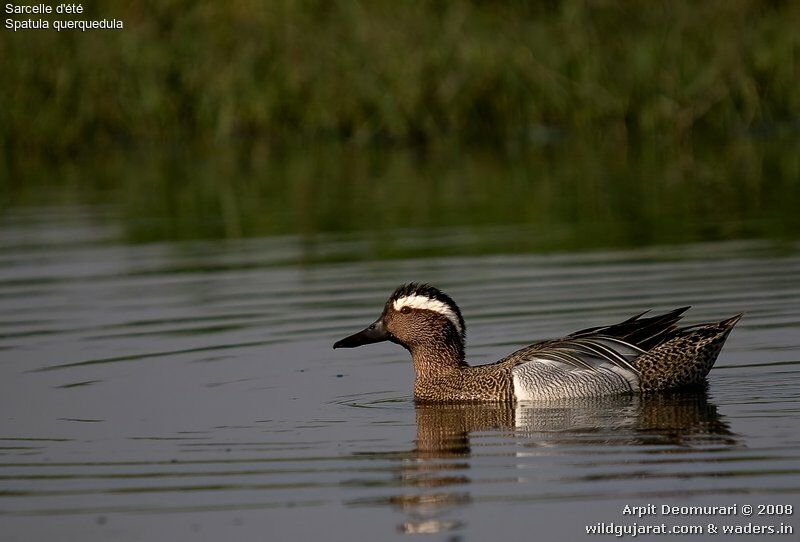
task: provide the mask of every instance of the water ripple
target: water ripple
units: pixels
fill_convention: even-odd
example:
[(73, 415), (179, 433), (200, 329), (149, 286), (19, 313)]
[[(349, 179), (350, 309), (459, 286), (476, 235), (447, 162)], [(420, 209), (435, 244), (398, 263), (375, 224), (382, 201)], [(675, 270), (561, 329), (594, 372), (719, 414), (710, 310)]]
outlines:
[[(125, 246), (77, 220), (68, 227), (82, 239), (40, 238), (20, 221), (17, 242), (9, 235), (0, 248), (0, 297), (6, 310), (0, 318), (0, 514), (6, 519), (32, 517), (48, 523), (62, 516), (126, 514), (139, 517), (253, 510), (280, 513), (309, 508), (322, 517), (364, 507), (384, 508), (396, 533), (459, 532), (494, 503), (540, 505), (558, 501), (567, 515), (580, 514), (589, 502), (689, 499), (717, 504), (742, 497), (788, 502), (800, 492), (800, 417), (800, 249), (791, 243), (779, 253), (763, 242), (723, 243), (575, 254), (473, 256), (352, 263), (297, 264), (301, 239)], [(379, 312), (389, 291), (406, 280), (425, 280), (444, 286), (461, 305), (468, 324), (471, 361), (488, 363), (534, 340), (624, 318), (638, 311), (692, 304), (689, 323), (746, 312), (712, 372), (707, 392), (651, 397), (628, 397), (521, 408), (480, 405), (415, 406), (410, 396), (414, 375), (405, 351), (390, 344), (334, 353), (331, 342), (368, 324)], [(321, 251), (330, 254), (362, 239), (320, 240)], [(437, 234), (436, 244), (459, 234)], [(501, 228), (485, 233), (501, 237), (507, 232)], [(425, 247), (423, 237), (408, 241)]]

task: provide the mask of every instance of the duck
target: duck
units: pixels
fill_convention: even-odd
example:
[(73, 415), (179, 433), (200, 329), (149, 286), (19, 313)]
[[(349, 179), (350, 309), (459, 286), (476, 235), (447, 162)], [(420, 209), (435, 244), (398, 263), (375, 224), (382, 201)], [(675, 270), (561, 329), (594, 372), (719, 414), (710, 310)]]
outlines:
[(646, 311), (615, 324), (587, 328), (556, 339), (541, 340), (512, 353), (497, 362), (481, 365), (468, 365), (465, 355), (466, 326), (460, 309), (450, 296), (430, 284), (411, 282), (398, 287), (389, 297), (379, 318), (364, 329), (335, 342), (333, 349), (356, 347), (386, 341), (397, 343), (410, 353), (415, 374), (413, 392), (416, 403), (492, 402), (497, 403), (533, 402), (623, 394), (649, 393), (706, 386), (706, 378), (730, 333), (743, 314), (739, 314), (717, 322), (679, 327), (678, 323), (689, 307), (682, 307), (657, 316), (645, 316), (651, 311)]

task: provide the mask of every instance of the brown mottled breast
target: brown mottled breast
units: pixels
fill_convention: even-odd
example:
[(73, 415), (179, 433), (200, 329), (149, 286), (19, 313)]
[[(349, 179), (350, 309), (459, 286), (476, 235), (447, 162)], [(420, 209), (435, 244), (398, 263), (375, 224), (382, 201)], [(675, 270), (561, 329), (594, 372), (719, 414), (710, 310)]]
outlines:
[(415, 382), (414, 393), (415, 400), (422, 402), (486, 401), (493, 401), (502, 402), (513, 401), (513, 382), (511, 370), (513, 364), (506, 362), (498, 363), (474, 367), (464, 366), (433, 376), (426, 376), (418, 378)]

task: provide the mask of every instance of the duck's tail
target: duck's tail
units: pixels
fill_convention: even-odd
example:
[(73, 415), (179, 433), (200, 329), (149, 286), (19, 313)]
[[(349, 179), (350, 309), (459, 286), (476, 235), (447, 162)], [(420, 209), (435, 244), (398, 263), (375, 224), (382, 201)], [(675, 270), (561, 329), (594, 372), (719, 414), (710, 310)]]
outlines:
[(717, 323), (702, 324), (676, 329), (668, 340), (637, 358), (634, 363), (640, 374), (640, 390), (645, 391), (657, 391), (702, 385), (733, 328), (744, 315), (739, 314)]

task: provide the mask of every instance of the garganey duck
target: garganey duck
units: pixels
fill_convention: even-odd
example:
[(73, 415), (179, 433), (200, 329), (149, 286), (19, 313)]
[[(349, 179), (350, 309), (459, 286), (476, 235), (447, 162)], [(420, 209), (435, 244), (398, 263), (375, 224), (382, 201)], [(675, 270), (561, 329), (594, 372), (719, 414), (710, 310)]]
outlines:
[(659, 316), (646, 317), (641, 313), (620, 323), (581, 330), (559, 339), (541, 341), (521, 349), (494, 363), (477, 366), (467, 365), (465, 358), (465, 323), (458, 306), (447, 294), (427, 284), (410, 283), (399, 287), (389, 298), (380, 317), (365, 329), (334, 343), (333, 348), (350, 348), (388, 340), (401, 345), (411, 353), (415, 373), (414, 396), (417, 402), (504, 402), (549, 400), (626, 393), (660, 391), (702, 385), (729, 334), (743, 314), (717, 322), (678, 328), (677, 322), (689, 307), (680, 308)]

